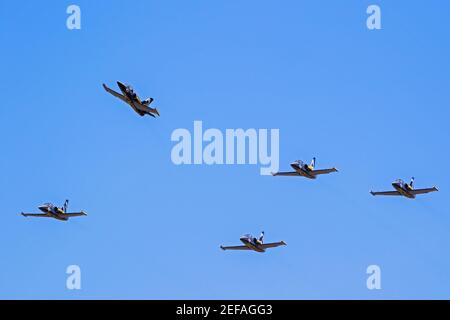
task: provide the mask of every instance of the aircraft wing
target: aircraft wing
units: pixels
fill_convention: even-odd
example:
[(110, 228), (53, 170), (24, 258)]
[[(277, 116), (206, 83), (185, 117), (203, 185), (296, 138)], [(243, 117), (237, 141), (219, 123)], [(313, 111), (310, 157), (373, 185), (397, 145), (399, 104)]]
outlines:
[(63, 216), (68, 218), (81, 216), (85, 216), (87, 215), (86, 213), (82, 211), (82, 212), (71, 213), (67, 213), (63, 214)]
[(308, 172), (312, 175), (314, 175), (329, 174), (330, 173), (339, 171), (335, 168), (329, 168), (331, 169), (327, 169), (313, 170), (312, 170)]
[(45, 214), (41, 214), (27, 213), (22, 213), (24, 212), (20, 213), (25, 217), (29, 217), (27, 216), (34, 217), (49, 217), (49, 215), (44, 213)]
[(155, 108), (151, 108), (139, 102), (139, 100), (137, 100), (132, 102), (135, 108), (146, 113), (147, 114), (153, 117), (155, 117), (154, 113), (155, 114), (159, 116), (159, 113), (157, 109)]
[(123, 95), (111, 89), (104, 84), (103, 85), (104, 89), (109, 93), (118, 98), (127, 103), (129, 103), (128, 99)]
[(437, 191), (439, 190), (435, 187), (431, 188), (419, 189), (415, 189), (409, 192), (415, 195), (419, 194), (423, 194)]
[(288, 245), (283, 241), (280, 242), (268, 243), (260, 245), (264, 248), (264, 249), (277, 247), (280, 246)]
[(300, 176), (297, 172), (293, 171), (294, 172), (282, 172), (272, 173), (273, 176)]
[(251, 250), (250, 248), (244, 245), (240, 246), (221, 246), (220, 248), (223, 250)]
[(371, 191), (370, 193), (374, 196), (380, 195), (391, 196), (399, 196), (401, 195), (400, 192), (396, 191), (391, 191), (379, 192), (375, 192)]

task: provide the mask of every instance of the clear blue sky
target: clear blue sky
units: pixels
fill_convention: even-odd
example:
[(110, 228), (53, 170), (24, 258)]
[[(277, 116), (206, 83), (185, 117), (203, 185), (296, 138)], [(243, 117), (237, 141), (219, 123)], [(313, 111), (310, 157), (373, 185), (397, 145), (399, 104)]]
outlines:
[[(0, 2), (1, 70), (0, 87), (2, 94), (0, 113), (1, 169), (0, 298), (152, 298), (194, 299), (237, 298), (301, 299), (306, 298), (450, 298), (450, 217), (448, 208), (450, 172), (449, 129), (450, 80), (449, 1), (439, 0), (416, 3), (409, 1), (235, 1), (55, 1), (4, 1)], [(192, 128), (194, 120), (202, 120), (205, 128), (280, 128), (280, 169), (288, 169), (290, 161), (318, 157), (318, 166), (337, 166), (341, 172), (315, 180), (261, 176), (258, 166), (174, 166), (170, 159), (172, 130), (179, 128)], [(113, 85), (117, 79), (132, 84), (143, 97), (154, 96), (161, 118), (140, 117), (101, 88), (103, 82)], [(18, 214), (49, 201), (59, 205), (68, 197), (72, 210), (85, 209), (90, 215), (66, 223), (50, 219), (26, 219)], [(389, 189), (391, 180), (414, 176), (418, 187), (438, 186), (441, 191), (412, 200), (404, 198), (373, 198), (370, 189)], [(267, 241), (285, 240), (289, 245), (263, 254), (251, 252), (222, 252), (220, 244), (238, 244), (240, 234), (257, 233), (265, 229)], [(82, 268), (82, 291), (67, 291), (65, 268), (74, 263)], [(369, 31), (366, 27), (366, 7), (378, 3), (382, 10), (382, 31)], [(66, 30), (66, 7), (74, 2), (82, 9), (82, 30)], [(375, 263), (382, 269), (382, 291), (366, 290), (366, 268)]]

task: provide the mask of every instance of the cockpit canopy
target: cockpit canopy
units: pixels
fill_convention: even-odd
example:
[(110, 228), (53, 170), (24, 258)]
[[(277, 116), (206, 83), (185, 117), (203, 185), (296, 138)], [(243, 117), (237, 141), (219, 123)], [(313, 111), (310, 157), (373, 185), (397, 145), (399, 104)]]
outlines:
[(296, 160), (293, 162), (299, 166), (299, 167), (303, 167), (304, 166), (304, 162), (301, 160)]
[(396, 179), (393, 183), (396, 184), (403, 185), (406, 183), (401, 179)]
[(251, 234), (246, 234), (241, 237), (242, 238), (243, 238), (251, 240), (254, 238)]

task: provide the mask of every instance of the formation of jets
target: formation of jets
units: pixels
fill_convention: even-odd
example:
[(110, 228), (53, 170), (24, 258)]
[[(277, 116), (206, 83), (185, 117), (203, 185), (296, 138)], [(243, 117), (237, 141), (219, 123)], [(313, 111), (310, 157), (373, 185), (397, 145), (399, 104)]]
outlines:
[[(151, 108), (150, 105), (155, 99), (149, 98), (142, 100), (137, 95), (132, 87), (117, 80), (118, 87), (121, 93), (114, 91), (104, 84), (103, 87), (106, 91), (129, 105), (135, 112), (141, 116), (148, 115), (152, 117), (159, 116), (159, 111), (155, 108)], [(328, 174), (339, 171), (335, 167), (324, 169), (316, 169), (316, 158), (314, 157), (309, 165), (300, 160), (293, 161), (290, 165), (294, 171), (280, 172), (272, 173), (273, 176), (294, 176), (315, 179), (320, 175)], [(84, 211), (67, 213), (68, 203), (67, 199), (61, 208), (50, 203), (46, 203), (38, 207), (42, 213), (20, 213), (26, 217), (37, 217), (52, 218), (63, 221), (67, 221), (73, 217), (85, 216), (87, 215)], [(413, 185), (414, 183), (414, 178), (412, 178), (409, 184), (400, 179), (394, 181), (392, 185), (395, 190), (392, 191), (370, 192), (373, 196), (402, 196), (413, 199), (419, 194), (423, 194), (438, 191), (436, 187), (420, 189), (415, 189)], [(221, 246), (220, 248), (224, 250), (252, 250), (258, 252), (264, 252), (269, 248), (273, 248), (287, 245), (284, 241), (268, 243), (264, 243), (264, 232), (257, 238), (249, 234), (244, 235), (239, 239), (244, 245), (232, 246)]]

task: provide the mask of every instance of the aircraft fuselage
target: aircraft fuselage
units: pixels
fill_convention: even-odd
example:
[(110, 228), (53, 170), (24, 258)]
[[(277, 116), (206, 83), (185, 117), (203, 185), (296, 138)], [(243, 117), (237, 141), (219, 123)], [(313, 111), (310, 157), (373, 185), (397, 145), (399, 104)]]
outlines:
[(138, 110), (134, 104), (135, 100), (136, 101), (139, 103), (140, 103), (139, 99), (136, 93), (133, 92), (128, 89), (129, 88), (132, 90), (130, 87), (128, 87), (124, 84), (118, 81), (117, 83), (119, 88), (124, 96), (128, 99), (128, 103), (136, 113), (137, 113), (141, 116), (143, 116), (147, 113), (145, 113), (140, 110)]
[(257, 242), (258, 242), (258, 240), (254, 241), (253, 239), (248, 239), (250, 238), (242, 237), (244, 238), (240, 238), (241, 242), (246, 246), (252, 250), (259, 252), (265, 252), (265, 249), (260, 246)]
[(313, 168), (307, 165), (302, 167), (297, 164), (299, 163), (295, 163), (295, 162), (291, 164), (291, 167), (300, 175), (307, 178), (312, 179), (316, 179), (316, 175), (311, 174), (310, 171), (314, 170), (313, 169)]
[(417, 196), (409, 192), (413, 190), (408, 184), (404, 183), (402, 184), (397, 182), (393, 182), (392, 185), (401, 195), (411, 199), (413, 199)]
[(141, 116), (143, 116), (147, 114), (154, 117), (152, 113), (152, 111), (159, 115), (158, 111), (156, 109), (154, 110), (143, 104), (138, 96), (133, 90), (130, 86), (126, 86), (126, 85), (118, 81), (117, 84), (123, 95), (127, 98), (127, 102), (132, 108), (135, 112)]
[(68, 221), (68, 218), (63, 216), (64, 212), (65, 214), (64, 210), (58, 207), (52, 206), (43, 205), (38, 208), (44, 213), (48, 214), (48, 216), (54, 218), (58, 220), (64, 221)]

